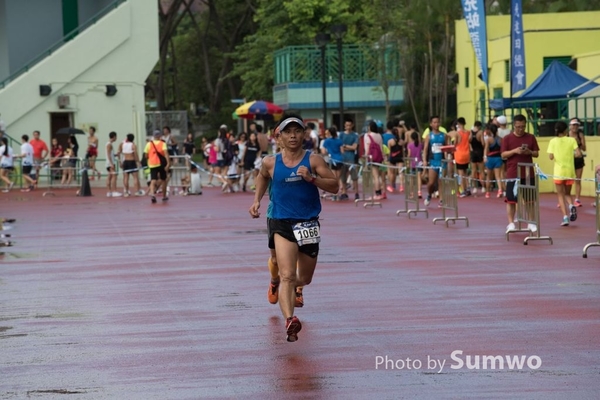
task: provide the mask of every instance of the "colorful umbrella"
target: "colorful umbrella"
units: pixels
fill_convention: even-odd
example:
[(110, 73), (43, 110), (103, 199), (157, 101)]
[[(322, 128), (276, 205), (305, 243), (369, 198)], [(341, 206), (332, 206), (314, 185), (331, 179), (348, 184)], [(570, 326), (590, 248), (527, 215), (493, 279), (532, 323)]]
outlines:
[(283, 113), (283, 109), (276, 105), (272, 103), (260, 100), (246, 103), (242, 105), (235, 110), (235, 114), (240, 118), (261, 120), (279, 120)]

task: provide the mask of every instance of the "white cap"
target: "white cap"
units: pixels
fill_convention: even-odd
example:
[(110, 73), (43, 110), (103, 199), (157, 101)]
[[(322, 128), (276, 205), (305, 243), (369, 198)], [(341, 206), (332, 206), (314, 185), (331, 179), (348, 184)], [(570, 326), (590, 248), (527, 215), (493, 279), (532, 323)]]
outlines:
[(507, 120), (506, 116), (502, 115), (501, 115), (497, 117), (497, 121), (500, 125), (504, 125), (507, 124)]
[(224, 124), (220, 126), (220, 129), (228, 129), (227, 125)]

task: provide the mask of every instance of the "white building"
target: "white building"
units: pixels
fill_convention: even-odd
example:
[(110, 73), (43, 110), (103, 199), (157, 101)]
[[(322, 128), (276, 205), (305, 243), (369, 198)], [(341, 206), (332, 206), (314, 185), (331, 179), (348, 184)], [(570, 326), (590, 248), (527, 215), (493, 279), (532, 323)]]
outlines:
[[(50, 145), (50, 140), (59, 128), (69, 126), (86, 130), (90, 126), (96, 127), (101, 146), (106, 142), (110, 131), (116, 131), (120, 140), (128, 133), (133, 133), (140, 144), (145, 138), (145, 112), (144, 83), (158, 60), (159, 44), (159, 31), (157, 1), (148, 0), (0, 0), (0, 114), (7, 127), (7, 134), (18, 141), (24, 135), (39, 129), (42, 138)], [(80, 139), (80, 157), (85, 154), (86, 142), (82, 135)], [(69, 33), (76, 29), (78, 33), (71, 39)], [(67, 138), (58, 136), (62, 143)], [(101, 152), (98, 157), (105, 158)]]

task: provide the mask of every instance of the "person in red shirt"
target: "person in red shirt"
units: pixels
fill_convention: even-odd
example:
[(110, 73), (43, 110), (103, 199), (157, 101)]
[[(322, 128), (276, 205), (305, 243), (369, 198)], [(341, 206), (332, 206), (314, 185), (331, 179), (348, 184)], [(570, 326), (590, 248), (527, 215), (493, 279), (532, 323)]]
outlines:
[[(507, 204), (507, 216), (509, 223), (507, 227), (507, 231), (515, 229), (514, 219), (516, 211), (517, 197), (514, 191), (516, 180), (518, 177), (518, 163), (533, 163), (533, 158), (539, 157), (539, 147), (535, 136), (525, 131), (527, 121), (524, 115), (518, 114), (513, 119), (513, 131), (502, 140), (501, 147), (501, 157), (506, 160), (506, 179), (509, 180), (506, 184), (506, 194), (505, 201)], [(532, 232), (536, 232), (538, 227), (533, 224), (528, 224), (528, 229)], [(530, 171), (530, 176), (533, 177), (534, 171)], [(521, 176), (525, 175), (525, 171), (521, 171)], [(524, 180), (520, 183), (525, 184)]]
[(44, 141), (40, 139), (40, 132), (36, 130), (33, 133), (33, 139), (31, 139), (29, 143), (33, 147), (33, 151), (34, 163), (36, 171), (36, 178), (39, 182), (39, 172), (42, 163), (49, 153), (48, 146)]

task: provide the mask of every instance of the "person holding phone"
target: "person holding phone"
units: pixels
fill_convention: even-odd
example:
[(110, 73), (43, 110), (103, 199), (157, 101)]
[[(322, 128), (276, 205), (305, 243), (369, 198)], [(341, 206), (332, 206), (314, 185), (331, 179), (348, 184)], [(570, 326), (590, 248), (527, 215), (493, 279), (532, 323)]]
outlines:
[[(501, 157), (506, 160), (506, 191), (505, 201), (507, 205), (507, 216), (509, 223), (507, 227), (507, 232), (515, 229), (514, 219), (516, 211), (517, 195), (515, 188), (516, 181), (518, 177), (518, 163), (533, 163), (533, 158), (537, 158), (539, 154), (539, 147), (535, 136), (525, 131), (527, 121), (524, 115), (520, 114), (513, 117), (513, 131), (502, 140), (501, 147)], [(537, 225), (529, 223), (527, 228), (532, 232), (537, 232)], [(535, 171), (530, 171), (531, 180), (530, 184), (534, 184), (534, 175)], [(522, 170), (520, 175), (525, 176), (525, 171)], [(523, 178), (521, 184), (526, 184)]]

